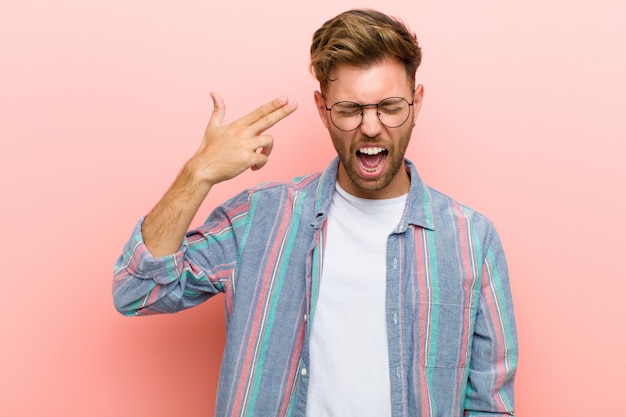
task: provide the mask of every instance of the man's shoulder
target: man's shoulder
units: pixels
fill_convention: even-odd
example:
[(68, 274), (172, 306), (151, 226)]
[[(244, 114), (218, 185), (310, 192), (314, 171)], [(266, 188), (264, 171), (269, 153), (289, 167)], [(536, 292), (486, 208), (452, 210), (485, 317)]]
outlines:
[(254, 194), (255, 193), (260, 193), (284, 190), (303, 191), (316, 187), (321, 177), (321, 172), (316, 172), (303, 175), (297, 176), (289, 180), (277, 180), (261, 183), (247, 189), (248, 193)]
[(492, 224), (491, 220), (485, 214), (470, 206), (436, 189), (429, 186), (426, 186), (431, 197), (432, 201), (433, 212), (449, 216), (466, 218), (474, 223), (482, 224), (488, 228), (490, 228)]

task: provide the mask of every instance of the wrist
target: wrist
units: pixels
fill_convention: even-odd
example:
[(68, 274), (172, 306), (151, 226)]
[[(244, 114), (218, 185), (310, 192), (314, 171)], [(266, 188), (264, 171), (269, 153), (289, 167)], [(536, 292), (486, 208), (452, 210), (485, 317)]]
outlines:
[(186, 190), (207, 194), (213, 185), (220, 181), (214, 179), (207, 167), (195, 158), (191, 158), (182, 168), (178, 176), (177, 182)]

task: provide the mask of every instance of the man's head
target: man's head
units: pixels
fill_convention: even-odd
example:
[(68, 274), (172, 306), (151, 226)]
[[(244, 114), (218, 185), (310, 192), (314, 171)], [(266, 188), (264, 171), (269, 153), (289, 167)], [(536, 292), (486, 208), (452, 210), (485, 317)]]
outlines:
[(320, 117), (329, 133), (340, 160), (337, 182), (345, 191), (360, 197), (374, 199), (396, 197), (408, 192), (410, 182), (403, 159), (421, 105), (424, 87), (415, 84), (415, 73), (421, 59), (420, 49), (415, 36), (400, 22), (381, 13), (369, 10), (353, 10), (341, 14), (325, 23), (314, 35), (311, 50), (311, 68), (319, 81), (321, 91), (315, 91), (314, 98)]
[(314, 34), (311, 49), (311, 70), (319, 82), (323, 93), (332, 79), (332, 72), (335, 67), (342, 65), (347, 65), (357, 67), (367, 67), (380, 62), (387, 58), (392, 58), (401, 61), (414, 87), (416, 71), (421, 61), (421, 50), (415, 36), (402, 22), (375, 10), (351, 10), (340, 14), (322, 25)]

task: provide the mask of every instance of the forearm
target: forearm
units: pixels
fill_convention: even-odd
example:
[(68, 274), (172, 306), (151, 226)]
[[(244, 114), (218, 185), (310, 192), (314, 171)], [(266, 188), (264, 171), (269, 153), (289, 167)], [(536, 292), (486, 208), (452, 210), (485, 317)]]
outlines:
[(178, 251), (189, 227), (200, 206), (206, 197), (211, 188), (211, 184), (207, 181), (200, 180), (194, 175), (191, 160), (181, 171), (171, 187), (143, 221), (142, 228), (142, 233), (145, 245), (155, 259)]

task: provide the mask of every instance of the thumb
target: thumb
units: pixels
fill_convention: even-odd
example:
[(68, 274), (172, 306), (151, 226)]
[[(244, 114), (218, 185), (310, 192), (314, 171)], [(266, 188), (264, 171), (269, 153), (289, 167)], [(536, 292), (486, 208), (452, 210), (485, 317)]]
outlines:
[(220, 95), (212, 91), (210, 94), (213, 101), (213, 111), (209, 122), (209, 126), (220, 126), (223, 121), (225, 113), (225, 105), (224, 101)]

